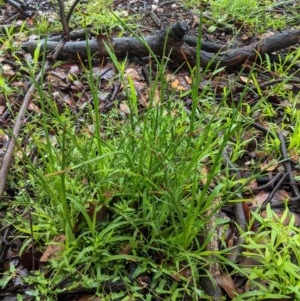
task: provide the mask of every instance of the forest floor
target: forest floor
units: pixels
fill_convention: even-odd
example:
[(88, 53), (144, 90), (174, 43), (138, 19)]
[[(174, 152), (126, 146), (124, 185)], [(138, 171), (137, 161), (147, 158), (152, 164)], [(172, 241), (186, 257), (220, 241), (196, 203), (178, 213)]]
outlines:
[[(57, 2), (0, 2), (0, 195), (1, 199), (0, 300), (79, 300), (298, 300), (300, 296), (300, 254), (300, 111), (300, 6), (298, 1), (252, 3), (254, 7), (248, 7), (250, 1), (235, 1), (229, 7), (224, 0), (199, 3), (151, 0), (116, 0), (111, 3), (79, 3), (70, 20), (70, 29), (85, 29), (76, 40), (107, 40), (111, 42), (107, 57), (98, 57), (88, 52), (86, 58), (55, 58), (38, 47), (32, 52), (24, 50), (23, 43), (45, 39), (50, 40), (62, 32)], [(167, 53), (157, 55), (149, 49), (149, 55), (116, 57), (113, 48), (113, 38), (154, 36), (179, 21), (188, 25), (187, 35), (196, 41), (196, 53), (200, 53), (202, 40), (223, 48), (216, 55), (257, 43), (284, 31), (297, 32), (298, 43), (275, 52), (263, 54), (236, 66), (202, 65), (197, 55), (195, 67), (187, 62), (180, 64)]]

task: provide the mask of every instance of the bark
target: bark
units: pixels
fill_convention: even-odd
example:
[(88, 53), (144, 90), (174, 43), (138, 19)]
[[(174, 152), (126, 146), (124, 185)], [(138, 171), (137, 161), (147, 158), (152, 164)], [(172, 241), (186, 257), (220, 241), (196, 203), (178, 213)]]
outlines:
[[(150, 48), (152, 53), (158, 56), (168, 56), (176, 63), (180, 64), (188, 62), (192, 66), (196, 64), (197, 51), (196, 40), (186, 35), (188, 28), (185, 22), (177, 22), (167, 29), (159, 31), (157, 35), (139, 38), (133, 37), (113, 38), (109, 38), (105, 36), (100, 36), (96, 39), (85, 41), (73, 41), (67, 42), (61, 50), (58, 57), (60, 59), (71, 59), (78, 58), (85, 59), (87, 56), (87, 46), (92, 56), (105, 57), (109, 56), (105, 43), (110, 46), (117, 57), (133, 57), (146, 56), (150, 54)], [(226, 46), (217, 45), (210, 42), (203, 41), (201, 46), (200, 57), (200, 61), (202, 68), (208, 65), (215, 66), (236, 67), (248, 61), (255, 61), (259, 55), (268, 54), (300, 43), (300, 30), (294, 30), (292, 31), (286, 31), (279, 33), (260, 41), (241, 48), (224, 50)], [(59, 42), (51, 41), (42, 41), (42, 49), (46, 49), (46, 51), (54, 51)], [(31, 41), (22, 44), (23, 50), (33, 52), (39, 42)]]

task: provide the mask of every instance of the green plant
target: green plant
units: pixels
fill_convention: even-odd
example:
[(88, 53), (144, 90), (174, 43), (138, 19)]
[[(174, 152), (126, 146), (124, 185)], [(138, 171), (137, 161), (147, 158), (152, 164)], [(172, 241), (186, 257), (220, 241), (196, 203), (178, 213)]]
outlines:
[(225, 12), (229, 15), (233, 16), (234, 17), (245, 17), (250, 16), (251, 13), (258, 8), (258, 2), (255, 0), (248, 1), (242, 0), (216, 0), (212, 3), (216, 13), (221, 13)]
[(36, 17), (35, 22), (35, 26), (29, 31), (31, 31), (35, 34), (42, 37), (46, 36), (50, 33), (52, 34), (54, 33), (58, 33), (61, 28), (61, 27), (57, 13), (57, 12), (50, 11), (42, 14)]
[(274, 15), (273, 9), (278, 3), (274, 1), (267, 1), (269, 0), (262, 1), (250, 0), (252, 1), (238, 0), (215, 0), (211, 2), (211, 8), (212, 14), (214, 18), (217, 22), (221, 24), (234, 23), (234, 21), (242, 22), (246, 25), (250, 25), (255, 30), (261, 32), (268, 28), (281, 29), (286, 26), (286, 18), (278, 15)]
[(276, 59), (272, 61), (271, 61), (269, 56), (265, 54), (264, 64), (266, 69), (271, 72), (274, 72), (277, 76), (282, 77), (286, 77), (279, 86), (284, 85), (295, 72), (296, 74), (298, 69), (297, 65), (298, 61), (299, 63), (300, 53), (300, 49), (289, 51), (283, 58), (279, 55), (277, 61)]
[[(16, 47), (15, 46), (14, 36), (16, 29), (14, 26), (9, 26), (11, 27), (5, 27), (4, 31), (1, 36), (0, 39), (1, 45), (2, 43), (1, 48), (0, 54), (1, 54), (5, 51), (11, 51), (15, 50)], [(19, 30), (22, 30), (22, 26), (21, 29)]]
[(13, 94), (14, 91), (7, 82), (7, 81), (0, 73), (0, 94), (1, 92), (4, 97), (6, 101), (7, 100), (9, 96)]
[(110, 8), (112, 4), (112, 1), (105, 2), (103, 1), (93, 2), (86, 4), (82, 5), (78, 5), (71, 20), (76, 24), (84, 28), (92, 26), (93, 31), (100, 33), (106, 33), (113, 31), (118, 31), (118, 35), (121, 36), (124, 32), (124, 24), (132, 29), (136, 28), (137, 26), (136, 22), (138, 18), (138, 16), (129, 15), (127, 11), (116, 11), (112, 12)]
[[(175, 299), (187, 294), (196, 299), (205, 297), (205, 293), (199, 288), (199, 282), (205, 273), (214, 252), (206, 249), (214, 229), (207, 230), (207, 224), (210, 218), (227, 200), (226, 181), (214, 185), (214, 180), (221, 172), (222, 164), (221, 155), (229, 140), (243, 120), (238, 110), (225, 105), (230, 89), (224, 91), (224, 100), (219, 103), (213, 103), (208, 88), (199, 93), (198, 89), (201, 78), (208, 71), (200, 72), (200, 62), (198, 57), (196, 68), (190, 70), (194, 82), (189, 92), (192, 99), (191, 113), (187, 113), (184, 104), (171, 93), (165, 75), (169, 54), (160, 62), (155, 56), (157, 77), (152, 80), (149, 93), (149, 106), (142, 114), (138, 113), (139, 102), (133, 79), (125, 75), (126, 64), (119, 62), (111, 50), (110, 55), (116, 67), (126, 93), (125, 101), (129, 109), (126, 117), (118, 121), (121, 117), (118, 111), (103, 115), (99, 114), (99, 104), (96, 81), (93, 77), (90, 55), (84, 77), (89, 81), (93, 103), (85, 117), (85, 125), (78, 127), (78, 121), (66, 107), (64, 113), (59, 113), (51, 97), (40, 84), (36, 85), (37, 92), (36, 99), (40, 98), (41, 117), (32, 116), (33, 122), (26, 126), (29, 146), (36, 149), (37, 157), (35, 165), (24, 151), (22, 159), (23, 170), (28, 176), (14, 204), (31, 212), (32, 225), (28, 228), (28, 222), (20, 216), (12, 216), (15, 229), (28, 239), (23, 244), (30, 247), (32, 238), (39, 246), (49, 242), (59, 234), (65, 235), (64, 249), (49, 263), (53, 271), (50, 283), (43, 287), (42, 295), (46, 296), (55, 293), (51, 288), (56, 287), (65, 276), (71, 274), (74, 282), (79, 276), (85, 286), (95, 287), (101, 296), (103, 284), (109, 281), (122, 281), (131, 295), (140, 295), (138, 277), (144, 274), (154, 275), (149, 293)], [(191, 271), (188, 276), (180, 275), (183, 267)], [(200, 173), (204, 166), (210, 169), (208, 174)], [(205, 111), (198, 106), (199, 101), (209, 109)], [(135, 267), (132, 274), (128, 274), (128, 265)], [(86, 129), (91, 123), (94, 129), (93, 134)], [(175, 274), (182, 282), (171, 281)], [(223, 256), (221, 252), (218, 256), (221, 264)], [(217, 198), (222, 198), (222, 202), (215, 202)], [(34, 288), (31, 294), (37, 294)]]
[(296, 114), (295, 125), (293, 128), (293, 133), (291, 135), (290, 140), (289, 149), (294, 149), (296, 150), (300, 148), (300, 120), (299, 122), (300, 117), (299, 114)]
[(296, 300), (300, 299), (299, 288), (300, 279), (299, 270), (300, 257), (298, 252), (300, 245), (300, 233), (299, 229), (295, 224), (295, 215), (290, 212), (288, 208), (283, 212), (282, 216), (277, 216), (268, 204), (266, 211), (266, 217), (262, 217), (260, 214), (253, 212), (253, 220), (249, 227), (255, 222), (260, 224), (258, 229), (255, 233), (251, 231), (244, 233), (243, 236), (245, 241), (243, 254), (248, 257), (254, 259), (258, 262), (255, 266), (245, 267), (241, 268), (241, 272), (249, 278), (249, 291), (236, 297), (234, 301), (243, 300), (263, 300), (268, 298), (279, 299), (288, 298), (292, 296)]

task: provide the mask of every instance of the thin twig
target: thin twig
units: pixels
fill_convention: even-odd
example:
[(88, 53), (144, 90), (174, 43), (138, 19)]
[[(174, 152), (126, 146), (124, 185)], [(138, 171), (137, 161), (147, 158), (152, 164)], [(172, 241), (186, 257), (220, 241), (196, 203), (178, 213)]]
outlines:
[(272, 192), (264, 203), (268, 203), (274, 195), (279, 188), (285, 178), (288, 177), (291, 188), (293, 195), (292, 202), (294, 202), (298, 210), (300, 211), (300, 204), (296, 201), (300, 200), (300, 192), (296, 182), (293, 174), (291, 165), (294, 164), (288, 155), (285, 139), (283, 135), (279, 130), (277, 133), (277, 137), (270, 131), (266, 129), (266, 128), (255, 122), (251, 125), (261, 131), (266, 135), (271, 135), (274, 139), (278, 138), (280, 142), (280, 148), (282, 163), (284, 167), (285, 171), (285, 173), (281, 179), (277, 184)]
[[(238, 202), (234, 204), (234, 217), (235, 221), (239, 226), (242, 231), (245, 231), (246, 229), (247, 224), (245, 212), (243, 206), (242, 202)], [(227, 152), (226, 149), (222, 152), (222, 156), (228, 167), (233, 171), (235, 176), (237, 179), (241, 179), (242, 177), (238, 169), (232, 162), (229, 157)], [(236, 247), (231, 254), (231, 259), (233, 262), (237, 262), (240, 256), (241, 252), (242, 249), (241, 244), (243, 244), (244, 240), (242, 236), (239, 236), (238, 240), (236, 244)]]
[[(280, 171), (281, 172), (279, 172), (270, 180), (265, 184), (251, 189), (252, 192), (261, 191), (261, 190), (274, 189), (275, 186), (274, 186), (277, 182), (284, 174), (284, 173)], [(256, 181), (258, 181), (257, 179)]]
[[(0, 171), (0, 199), (3, 195), (3, 194), (5, 187), (7, 177), (9, 168), (12, 158), (17, 139), (18, 139), (19, 133), (24, 120), (24, 117), (30, 102), (32, 98), (32, 96), (35, 91), (35, 84), (32, 84), (29, 88), (25, 96), (21, 107), (18, 113), (18, 114), (13, 131), (11, 140), (10, 141), (8, 145), (7, 150), (4, 156), (2, 164)], [(35, 82), (39, 82), (44, 73), (49, 67), (49, 65), (47, 61), (44, 68), (44, 69), (40, 71), (40, 72), (36, 77)]]
[[(289, 161), (289, 157), (287, 151), (287, 149), (284, 136), (283, 135), (281, 132), (277, 132), (278, 137), (280, 141), (280, 147), (282, 159), (284, 160), (283, 164), (286, 172), (288, 174), (289, 182), (291, 189), (295, 198), (300, 198), (300, 192), (294, 177), (291, 166), (291, 162)], [(296, 203), (296, 204), (299, 210), (300, 208), (300, 204), (298, 203)]]
[(251, 124), (253, 125), (252, 126), (265, 134), (265, 135), (270, 134), (271, 134), (273, 138), (275, 136), (267, 129), (258, 123), (256, 122), (255, 122)]
[(271, 201), (276, 193), (279, 189), (286, 178), (288, 174), (289, 173), (284, 173), (281, 178), (276, 185), (272, 191), (268, 196), (264, 202), (263, 201), (262, 207), (265, 208), (267, 204)]
[[(246, 228), (247, 223), (245, 213), (242, 205), (241, 202), (237, 202), (239, 203), (235, 203), (235, 207), (234, 211), (235, 219), (238, 224), (241, 228), (243, 230), (247, 229)], [(226, 150), (224, 150), (222, 154), (224, 161), (225, 161), (227, 166), (233, 171), (236, 178), (237, 179), (241, 179), (242, 177), (237, 167), (233, 164), (228, 155)]]

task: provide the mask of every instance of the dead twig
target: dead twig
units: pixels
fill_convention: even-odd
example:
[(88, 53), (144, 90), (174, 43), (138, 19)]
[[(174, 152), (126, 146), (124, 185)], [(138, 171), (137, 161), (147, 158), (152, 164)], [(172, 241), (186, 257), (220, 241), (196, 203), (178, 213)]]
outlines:
[[(235, 221), (242, 231), (245, 231), (247, 226), (246, 214), (245, 213), (242, 202), (238, 202), (234, 204), (234, 217)], [(224, 160), (228, 168), (231, 170), (231, 174), (237, 179), (241, 179), (242, 177), (237, 167), (234, 165), (230, 159), (226, 149), (222, 152), (223, 161)], [(240, 235), (236, 244), (236, 247), (231, 254), (231, 259), (233, 262), (237, 262), (240, 256), (242, 248), (241, 245), (244, 241), (242, 237)]]
[[(290, 186), (294, 197), (298, 199), (300, 198), (300, 192), (296, 182), (293, 174), (290, 160), (288, 155), (286, 146), (285, 139), (282, 133), (281, 132), (277, 132), (278, 140), (279, 138), (280, 142), (281, 156), (283, 160), (283, 164), (286, 172), (288, 176)], [(297, 202), (295, 204), (298, 208), (300, 212), (300, 204)]]
[(293, 204), (289, 207), (294, 206), (296, 211), (300, 213), (300, 206), (299, 202), (300, 198), (300, 192), (294, 177), (292, 169), (292, 165), (295, 163), (289, 158), (286, 145), (285, 139), (283, 135), (280, 131), (277, 131), (277, 136), (259, 124), (257, 123), (253, 123), (252, 126), (264, 133), (266, 135), (271, 135), (274, 139), (278, 138), (280, 142), (280, 148), (282, 163), (284, 167), (285, 172), (280, 179), (268, 197), (263, 203), (262, 208), (265, 208), (266, 204), (270, 202), (274, 196), (276, 192), (281, 186), (286, 178), (288, 179), (288, 184), (292, 192), (293, 196), (290, 200)]
[[(32, 96), (35, 91), (35, 84), (32, 84), (29, 88), (25, 96), (21, 107), (20, 107), (13, 131), (11, 139), (8, 145), (7, 150), (4, 156), (2, 164), (0, 171), (0, 199), (3, 195), (3, 194), (9, 169), (9, 167), (11, 163), (14, 150), (16, 145), (20, 130), (24, 120), (24, 117), (30, 102), (32, 98)], [(40, 71), (38, 75), (36, 76), (35, 81), (36, 83), (39, 82), (43, 75), (46, 70), (48, 70), (49, 66), (48, 62), (46, 62), (44, 69)]]
[[(283, 176), (285, 174), (282, 172), (278, 172), (275, 176), (270, 179), (266, 184), (258, 186), (259, 187), (253, 188), (252, 187), (251, 192), (255, 192), (263, 190), (272, 190), (270, 189), (274, 190), (277, 184)], [(259, 179), (255, 180), (258, 182), (259, 182)]]
[(273, 198), (278, 190), (279, 190), (287, 176), (287, 173), (284, 173), (280, 179), (277, 183), (272, 191), (268, 196), (264, 202), (263, 203), (261, 207), (261, 210), (267, 207), (265, 206), (271, 201), (272, 201)]

